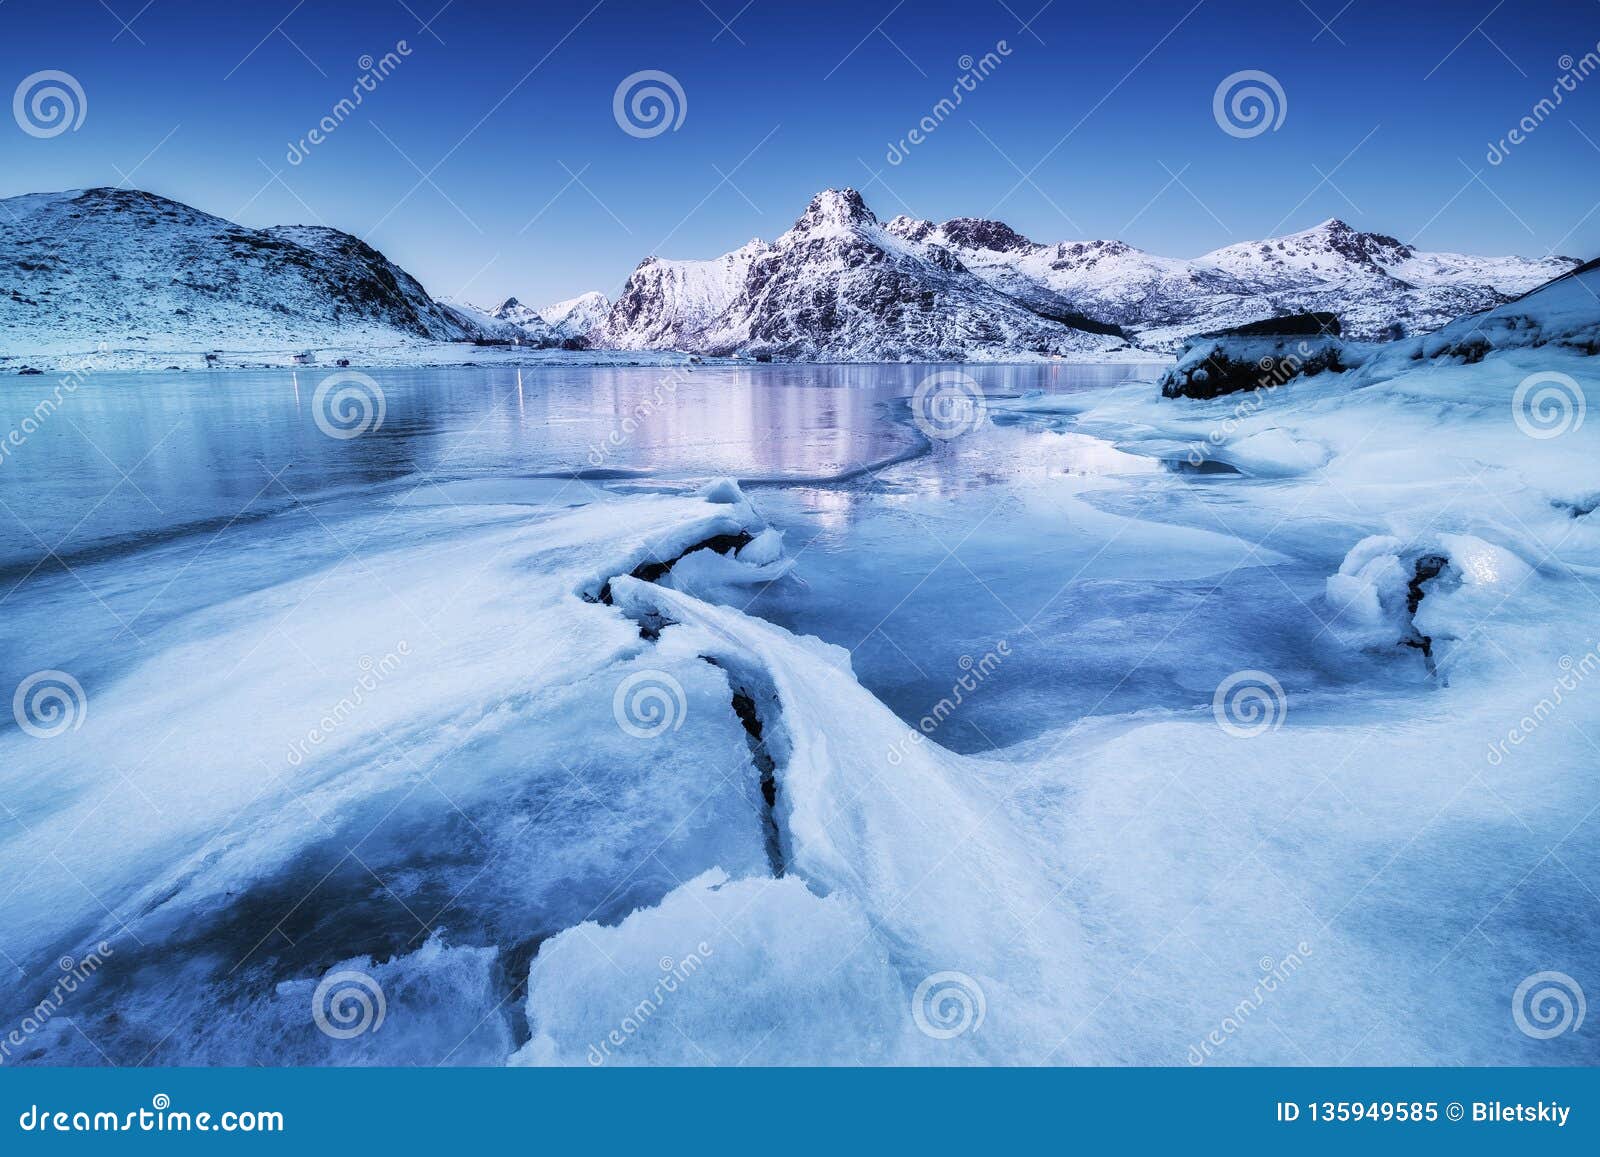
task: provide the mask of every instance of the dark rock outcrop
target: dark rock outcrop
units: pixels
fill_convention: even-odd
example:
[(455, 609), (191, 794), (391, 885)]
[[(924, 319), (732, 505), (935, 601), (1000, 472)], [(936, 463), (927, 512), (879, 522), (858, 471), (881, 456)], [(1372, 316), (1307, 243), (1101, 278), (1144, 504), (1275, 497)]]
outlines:
[(1210, 399), (1234, 393), (1276, 387), (1292, 379), (1328, 371), (1339, 372), (1347, 368), (1338, 317), (1331, 313), (1315, 312), (1262, 320), (1196, 337), (1187, 342), (1177, 363), (1163, 376), (1160, 385), (1163, 398)]

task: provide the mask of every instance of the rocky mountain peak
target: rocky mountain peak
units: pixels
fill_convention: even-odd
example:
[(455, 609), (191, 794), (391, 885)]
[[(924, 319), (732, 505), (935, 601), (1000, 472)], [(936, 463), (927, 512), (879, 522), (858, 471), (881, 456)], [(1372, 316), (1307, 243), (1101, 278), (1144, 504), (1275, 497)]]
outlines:
[(946, 221), (940, 228), (950, 243), (961, 247), (984, 250), (1000, 253), (1024, 251), (1036, 248), (1033, 242), (1002, 222), (988, 219), (961, 217)]
[(1392, 236), (1358, 230), (1337, 217), (1329, 219), (1293, 237), (1324, 248), (1357, 263), (1366, 263), (1378, 258), (1389, 260), (1402, 260), (1413, 252), (1411, 247)]
[(896, 216), (884, 225), (885, 230), (889, 233), (907, 240), (919, 242), (926, 240), (933, 233), (934, 227), (933, 222), (902, 214)]
[(794, 228), (799, 231), (831, 227), (847, 227), (878, 224), (878, 220), (866, 204), (861, 194), (853, 188), (848, 187), (840, 189), (827, 189), (814, 196), (804, 213), (796, 220)]

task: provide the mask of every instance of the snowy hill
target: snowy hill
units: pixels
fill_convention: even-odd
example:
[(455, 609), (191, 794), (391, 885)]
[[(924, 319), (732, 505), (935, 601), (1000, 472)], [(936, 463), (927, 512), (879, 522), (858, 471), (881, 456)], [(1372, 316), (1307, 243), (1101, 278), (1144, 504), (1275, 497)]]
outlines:
[(485, 335), (471, 317), (433, 300), (416, 280), (359, 239), (333, 229), (299, 226), (252, 230), (165, 198), (136, 190), (95, 189), (0, 199), (0, 355), (24, 353), (63, 354), (97, 349), (157, 351), (254, 350), (337, 345), (376, 348), (417, 341), (468, 341)]
[(1104, 354), (1127, 346), (1115, 328), (1071, 316), (1069, 309), (1047, 315), (1008, 295), (967, 269), (949, 249), (899, 236), (882, 226), (855, 189), (819, 193), (790, 230), (770, 244), (757, 240), (714, 261), (645, 260), (632, 276), (607, 321), (603, 338), (623, 348), (646, 348), (662, 344), (712, 354), (741, 353), (801, 360), (842, 361), (912, 360), (951, 361)]
[(1369, 362), (1361, 379), (1377, 380), (1405, 373), (1418, 362), (1476, 365), (1496, 354), (1542, 350), (1549, 354), (1590, 357), (1600, 354), (1600, 260), (1593, 260), (1549, 281), (1534, 290), (1483, 314), (1462, 317), (1433, 333), (1382, 348)]
[(889, 222), (888, 231), (910, 240), (947, 247), (971, 270), (1002, 291), (1036, 307), (1071, 309), (1124, 327), (1142, 343), (1169, 350), (1191, 335), (1279, 315), (1319, 311), (1337, 312), (1349, 337), (1377, 340), (1430, 331), (1459, 316), (1491, 308), (1577, 265), (1573, 258), (1483, 258), (1447, 253), (1425, 253), (1385, 235), (1361, 232), (1336, 219), (1285, 237), (1235, 244), (1190, 260), (1158, 257), (1114, 240), (1036, 244), (999, 222), (960, 217), (939, 225), (903, 216)]
[(557, 331), (563, 339), (588, 339), (608, 317), (612, 304), (602, 293), (591, 291), (570, 299), (548, 305), (537, 311), (540, 317)]
[[(1492, 365), (1540, 351), (1554, 363), (1566, 356), (1592, 357), (1600, 352), (1600, 261), (1591, 261), (1491, 310), (1462, 316), (1432, 333), (1385, 344), (1345, 341), (1336, 327), (1296, 327), (1282, 323), (1310, 320), (1327, 315), (1306, 315), (1192, 338), (1160, 382), (1163, 397), (1209, 399), (1226, 394), (1271, 389), (1324, 373), (1357, 370), (1347, 378), (1351, 388), (1389, 381), (1427, 367)], [(1473, 387), (1504, 393), (1503, 374), (1471, 376)], [(1578, 404), (1576, 420), (1581, 425), (1583, 405), (1568, 398), (1568, 405)], [(1528, 362), (1528, 371), (1542, 373), (1543, 367)]]

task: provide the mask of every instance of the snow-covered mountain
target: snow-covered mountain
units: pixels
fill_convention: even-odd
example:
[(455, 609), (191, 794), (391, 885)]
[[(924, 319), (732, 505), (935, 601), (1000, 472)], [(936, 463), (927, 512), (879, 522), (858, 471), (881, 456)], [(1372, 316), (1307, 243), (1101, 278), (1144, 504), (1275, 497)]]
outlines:
[(512, 342), (516, 344), (544, 348), (561, 345), (562, 335), (542, 317), (538, 311), (524, 305), (516, 297), (508, 297), (497, 305), (486, 307), (459, 301), (445, 299), (450, 308), (484, 331), (484, 335), (491, 340)]
[(602, 293), (590, 291), (573, 298), (548, 305), (538, 310), (539, 317), (555, 329), (564, 340), (582, 339), (587, 340), (607, 318), (611, 309), (611, 302)]
[(622, 348), (674, 347), (714, 354), (749, 354), (803, 360), (842, 361), (913, 360), (997, 360), (1014, 357), (1101, 354), (1127, 346), (1117, 329), (1074, 316), (1070, 310), (1046, 311), (1012, 297), (967, 269), (949, 248), (897, 235), (880, 224), (857, 191), (846, 188), (818, 193), (790, 230), (770, 244), (758, 239), (714, 261), (667, 261), (651, 257), (637, 268), (610, 314), (601, 339)]
[[(1600, 354), (1600, 258), (1585, 263), (1484, 314), (1459, 318), (1433, 333), (1382, 347), (1371, 359), (1361, 378), (1366, 382), (1405, 374), (1419, 362), (1476, 365), (1497, 354), (1537, 350), (1560, 356), (1594, 357)], [(1576, 419), (1582, 423), (1581, 406)]]
[(1347, 337), (1372, 341), (1430, 331), (1457, 317), (1496, 306), (1577, 265), (1572, 258), (1486, 258), (1420, 251), (1392, 237), (1359, 231), (1337, 219), (1279, 238), (1234, 244), (1190, 260), (1156, 256), (1115, 240), (1036, 244), (999, 222), (961, 217), (939, 225), (901, 215), (886, 226), (896, 236), (949, 249), (970, 270), (1004, 292), (1037, 308), (1069, 309), (1122, 326), (1142, 344), (1169, 350), (1193, 334), (1286, 314), (1323, 311), (1339, 314)]
[(333, 229), (303, 226), (249, 229), (166, 198), (135, 190), (97, 188), (0, 199), (0, 354), (84, 351), (100, 348), (153, 351), (252, 350), (331, 346), (380, 348), (410, 341), (469, 341), (486, 335), (470, 316), (432, 299), (415, 279), (357, 238)]
[[(1239, 392), (1273, 388), (1329, 371), (1357, 370), (1350, 380), (1364, 386), (1412, 373), (1424, 366), (1478, 365), (1492, 356), (1542, 350), (1556, 358), (1600, 355), (1600, 259), (1574, 268), (1505, 303), (1480, 313), (1463, 315), (1433, 332), (1387, 343), (1347, 342), (1327, 315), (1305, 315), (1246, 326), (1190, 340), (1160, 383), (1163, 397), (1205, 399)], [(1559, 372), (1540, 376), (1557, 381), (1566, 381)], [(1577, 400), (1576, 422), (1582, 422), (1582, 400)], [(1561, 399), (1555, 399), (1553, 413), (1559, 416)], [(1529, 405), (1530, 418), (1538, 418), (1538, 409)]]
[(827, 190), (815, 197), (791, 229), (770, 243), (759, 238), (714, 260), (645, 259), (613, 304), (595, 292), (534, 310), (512, 297), (488, 309), (432, 298), (415, 279), (360, 240), (339, 230), (301, 225), (252, 230), (148, 192), (99, 188), (0, 199), (0, 356), (60, 356), (102, 348), (133, 352), (282, 351), (305, 347), (376, 353), (422, 342), (492, 341), (531, 346), (683, 351), (828, 361), (1025, 359), (1046, 356), (1139, 356), (1140, 349), (1171, 351), (1191, 336), (1281, 315), (1319, 311), (1338, 314), (1348, 339), (1377, 340), (1430, 332), (1455, 318), (1492, 308), (1577, 264), (1571, 258), (1483, 258), (1427, 251), (1332, 220), (1286, 237), (1232, 245), (1190, 260), (1153, 256), (1116, 240), (1036, 244), (1001, 222), (961, 217), (939, 224), (903, 216), (881, 224), (854, 189)]
[(612, 308), (599, 334), (602, 344), (623, 349), (677, 348), (701, 351), (710, 343), (713, 331), (723, 328), (723, 320), (742, 291), (752, 263), (770, 247), (759, 239), (753, 239), (741, 248), (712, 260), (668, 260), (649, 256), (636, 268)]

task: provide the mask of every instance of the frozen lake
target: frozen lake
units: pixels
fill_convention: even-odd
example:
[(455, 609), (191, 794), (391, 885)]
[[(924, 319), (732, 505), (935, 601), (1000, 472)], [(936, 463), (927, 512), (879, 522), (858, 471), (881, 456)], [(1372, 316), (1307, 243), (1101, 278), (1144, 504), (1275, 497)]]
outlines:
[[(29, 427), (49, 377), (6, 387), (0, 429), (28, 430), (0, 464), (0, 684), (9, 694), (39, 672), (68, 673), (81, 690), (60, 733), (42, 737), (4, 717), (0, 1031), (26, 1020), (72, 960), (104, 950), (105, 964), (9, 1046), (4, 1060), (37, 1063), (596, 1063), (588, 1049), (690, 954), (711, 962), (647, 1031), (627, 1032), (619, 1062), (1187, 1063), (1210, 1032), (1219, 1063), (1575, 1063), (1596, 1059), (1584, 1036), (1547, 1046), (1516, 1030), (1506, 1003), (1519, 978), (1595, 948), (1595, 907), (1552, 910), (1549, 890), (1518, 892), (1518, 877), (1560, 871), (1593, 880), (1593, 838), (1527, 866), (1577, 822), (1579, 756), (1553, 725), (1543, 760), (1522, 759), (1493, 781), (1515, 824), (1458, 772), (1481, 766), (1497, 692), (1489, 680), (1446, 686), (1414, 648), (1353, 643), (1324, 591), (1373, 523), (1358, 503), (1307, 502), (1271, 471), (1191, 468), (1171, 440), (1136, 422), (1082, 429), (1060, 399), (1156, 376), (1152, 366), (962, 366), (993, 402), (988, 421), (947, 443), (919, 434), (906, 403), (932, 366), (381, 370), (358, 436), (330, 435), (324, 370), (91, 376)], [(989, 1025), (949, 1051), (906, 1010), (920, 979), (948, 969), (982, 986)], [(384, 1026), (348, 1042), (312, 1023), (320, 979), (357, 971), (384, 993)], [(1269, 673), (1289, 719), (1244, 742), (1216, 726), (1212, 696), (1237, 673)], [(666, 679), (671, 725), (640, 739), (617, 712), (632, 676)], [(690, 555), (651, 590), (625, 576), (704, 541), (747, 542), (738, 556)], [(1536, 639), (1523, 657), (1539, 671), (1563, 652)], [(719, 477), (741, 488), (696, 496)]]

